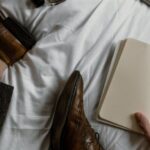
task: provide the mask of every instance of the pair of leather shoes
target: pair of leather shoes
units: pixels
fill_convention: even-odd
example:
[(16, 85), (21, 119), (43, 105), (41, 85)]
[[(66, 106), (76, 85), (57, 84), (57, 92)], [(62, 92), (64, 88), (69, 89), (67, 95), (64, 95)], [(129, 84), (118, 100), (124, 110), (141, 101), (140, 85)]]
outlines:
[(82, 77), (78, 71), (75, 71), (71, 76), (67, 82), (58, 100), (57, 106), (55, 111), (54, 118), (52, 126), (50, 133), (50, 137), (51, 149), (54, 150), (99, 150), (101, 149), (98, 141), (93, 130), (90, 125), (87, 119), (86, 118), (83, 107), (83, 82)]

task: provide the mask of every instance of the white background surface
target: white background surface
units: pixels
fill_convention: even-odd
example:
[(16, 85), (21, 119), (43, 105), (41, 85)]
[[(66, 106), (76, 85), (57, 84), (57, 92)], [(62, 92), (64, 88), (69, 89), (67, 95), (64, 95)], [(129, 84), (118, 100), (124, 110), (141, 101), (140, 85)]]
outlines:
[(72, 71), (76, 69), (80, 70), (84, 80), (84, 103), (86, 114), (92, 125), (95, 130), (100, 133), (100, 140), (105, 150), (146, 150), (150, 149), (148, 144), (143, 137), (97, 123), (94, 118), (96, 106), (97, 107), (104, 81), (115, 44), (125, 38), (130, 37), (150, 43), (150, 9), (145, 4), (141, 4), (139, 0), (69, 0), (55, 7), (51, 7), (47, 5), (37, 8), (33, 6), (30, 0), (0, 0), (0, 8), (7, 14), (15, 18), (32, 32), (38, 41), (32, 50), (28, 52), (24, 58), (18, 62), (12, 67), (7, 70), (4, 75), (2, 81), (9, 84), (13, 85), (15, 88), (13, 95), (12, 101), (4, 127), (0, 135), (0, 150), (48, 150), (49, 140), (49, 131), (51, 124), (51, 117), (53, 113), (52, 109), (57, 99), (59, 93)]

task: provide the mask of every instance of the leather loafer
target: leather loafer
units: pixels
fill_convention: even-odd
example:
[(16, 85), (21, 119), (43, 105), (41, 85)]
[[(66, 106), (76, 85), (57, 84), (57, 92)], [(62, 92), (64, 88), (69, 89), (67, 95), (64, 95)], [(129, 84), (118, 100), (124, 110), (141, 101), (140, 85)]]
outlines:
[(75, 71), (70, 77), (65, 86), (58, 100), (58, 101), (55, 112), (52, 127), (50, 133), (50, 137), (51, 149), (54, 150), (100, 150), (100, 146), (95, 134), (94, 130), (91, 127), (85, 115), (83, 105), (83, 81), (79, 71)]

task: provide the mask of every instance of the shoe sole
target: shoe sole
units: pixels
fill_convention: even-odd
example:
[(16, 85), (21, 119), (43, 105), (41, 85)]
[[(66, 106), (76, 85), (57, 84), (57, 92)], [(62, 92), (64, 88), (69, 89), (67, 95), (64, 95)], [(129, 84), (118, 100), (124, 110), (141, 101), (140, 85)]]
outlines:
[(68, 114), (74, 98), (76, 93), (77, 86), (78, 80), (79, 80), (81, 76), (79, 72), (77, 71), (75, 71), (71, 76), (67, 82), (59, 98), (59, 100), (56, 107), (53, 122), (52, 127), (50, 132), (51, 148), (53, 150), (60, 150), (61, 144), (61, 138), (63, 131), (67, 118)]

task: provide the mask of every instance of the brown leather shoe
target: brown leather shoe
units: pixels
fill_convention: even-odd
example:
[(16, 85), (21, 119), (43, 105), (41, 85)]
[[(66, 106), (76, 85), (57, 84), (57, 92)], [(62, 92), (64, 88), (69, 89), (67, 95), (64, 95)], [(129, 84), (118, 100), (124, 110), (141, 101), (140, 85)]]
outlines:
[(51, 146), (52, 150), (100, 150), (100, 146), (94, 132), (86, 118), (85, 115), (83, 107), (83, 81), (81, 76), (79, 72), (75, 71), (71, 76), (67, 82), (67, 83), (59, 98), (54, 117), (53, 125), (52, 126), (50, 136), (51, 134)]
[(0, 23), (0, 59), (4, 61), (7, 65), (12, 65), (17, 61), (24, 56), (27, 51), (27, 49), (14, 37), (2, 23)]

